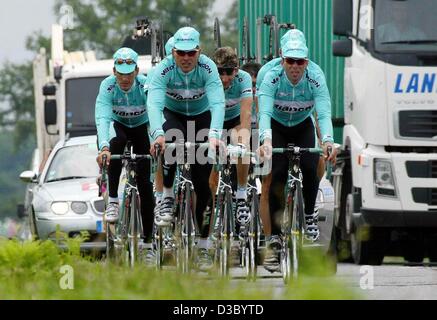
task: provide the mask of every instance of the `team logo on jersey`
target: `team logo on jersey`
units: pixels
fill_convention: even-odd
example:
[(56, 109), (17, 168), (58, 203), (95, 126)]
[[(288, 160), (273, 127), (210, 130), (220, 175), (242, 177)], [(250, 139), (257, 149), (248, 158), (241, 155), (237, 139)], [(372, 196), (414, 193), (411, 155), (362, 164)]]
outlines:
[(306, 75), (306, 78), (310, 84), (312, 84), (317, 88), (321, 87), (320, 86), (319, 82), (318, 82), (315, 80), (309, 77), (307, 73)]
[(198, 64), (200, 68), (204, 68), (208, 73), (209, 74), (213, 73), (212, 72), (211, 68), (208, 64), (204, 63), (200, 63), (200, 61)]
[(279, 77), (277, 77), (273, 79), (271, 83), (274, 85), (279, 82)]
[(137, 106), (133, 107), (129, 106), (118, 106), (113, 108), (113, 114), (119, 117), (124, 118), (134, 118), (142, 115), (146, 113), (146, 107), (144, 106)]
[(175, 69), (175, 64), (172, 65), (166, 68), (161, 72), (161, 76), (163, 77), (169, 72)]
[(314, 101), (302, 101), (304, 102), (296, 101), (290, 101), (276, 100), (274, 106), (274, 108), (278, 111), (286, 113), (308, 112), (312, 110), (314, 106)]

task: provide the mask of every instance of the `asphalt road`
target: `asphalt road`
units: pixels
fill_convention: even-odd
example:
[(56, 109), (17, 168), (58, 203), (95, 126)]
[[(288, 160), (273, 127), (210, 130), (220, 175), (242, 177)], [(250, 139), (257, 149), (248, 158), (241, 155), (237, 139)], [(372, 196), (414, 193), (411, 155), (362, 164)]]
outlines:
[[(437, 266), (430, 266), (426, 265), (418, 266), (407, 266), (400, 262), (395, 263), (386, 263), (381, 266), (359, 266), (354, 264), (342, 263), (338, 264), (337, 274), (333, 277), (341, 282), (348, 288), (355, 292), (360, 299), (381, 300), (437, 300)], [(280, 273), (271, 274), (259, 266), (258, 271), (259, 279), (254, 283), (247, 283), (247, 287), (255, 289), (273, 289), (275, 293), (279, 298), (284, 289), (284, 285)], [(236, 281), (243, 281), (244, 273), (241, 268), (233, 268), (231, 274)]]

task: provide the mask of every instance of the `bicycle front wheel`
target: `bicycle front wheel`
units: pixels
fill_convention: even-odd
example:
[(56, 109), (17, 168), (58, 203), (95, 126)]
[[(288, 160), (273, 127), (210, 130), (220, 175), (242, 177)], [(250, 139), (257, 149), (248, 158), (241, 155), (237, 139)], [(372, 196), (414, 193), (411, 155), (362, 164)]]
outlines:
[(130, 219), (129, 224), (128, 240), (129, 262), (130, 267), (134, 267), (138, 260), (139, 244), (139, 240), (141, 235), (140, 224), (140, 201), (138, 192), (134, 189), (131, 194), (131, 199), (130, 204), (129, 215)]
[(257, 195), (256, 190), (253, 190), (251, 195), (250, 216), (249, 228), (247, 236), (245, 253), (246, 257), (246, 272), (247, 280), (256, 280), (258, 259), (258, 251), (259, 229), (259, 204)]
[(219, 260), (220, 266), (219, 268), (221, 276), (228, 276), (230, 267), (230, 260), (232, 229), (232, 220), (233, 216), (232, 203), (232, 196), (230, 192), (226, 192), (221, 208), (222, 212), (218, 215), (223, 218), (223, 222), (221, 226), (220, 239), (220, 253)]
[(299, 272), (300, 265), (300, 261), (302, 256), (302, 252), (304, 239), (304, 206), (302, 189), (300, 184), (297, 184), (293, 200), (293, 214), (291, 230), (291, 234), (293, 253), (293, 278), (297, 279)]

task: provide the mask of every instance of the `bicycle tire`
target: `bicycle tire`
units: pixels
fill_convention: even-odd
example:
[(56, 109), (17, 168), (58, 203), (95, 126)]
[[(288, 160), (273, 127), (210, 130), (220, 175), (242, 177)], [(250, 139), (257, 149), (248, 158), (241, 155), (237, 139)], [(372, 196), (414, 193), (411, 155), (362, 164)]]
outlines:
[(186, 234), (185, 248), (184, 248), (186, 260), (185, 262), (186, 266), (186, 272), (190, 272), (191, 270), (193, 258), (194, 250), (195, 227), (193, 217), (193, 201), (194, 201), (193, 197), (192, 190), (188, 187), (185, 192), (185, 196), (184, 205), (185, 208), (184, 213), (185, 220)]
[(246, 242), (247, 243), (246, 252), (246, 264), (247, 280), (251, 281), (256, 281), (258, 260), (258, 251), (259, 229), (259, 202), (256, 189), (251, 190), (250, 218), (248, 238)]
[(220, 235), (220, 276), (229, 276), (230, 262), (231, 243), (232, 231), (232, 218), (233, 214), (232, 207), (232, 196), (230, 192), (226, 191), (223, 202), (221, 207), (223, 211), (221, 216), (223, 217), (222, 229)]
[(292, 276), (293, 272), (293, 253), (292, 230), (293, 213), (294, 205), (294, 201), (295, 187), (289, 186), (287, 189), (285, 196), (285, 206), (284, 210), (281, 224), (282, 244), (280, 255), (280, 267), (284, 284), (288, 284)]
[(156, 249), (155, 247), (156, 253), (156, 268), (157, 270), (161, 270), (164, 262), (164, 247), (163, 238), (164, 240), (163, 228), (156, 226), (155, 225), (156, 231), (154, 234), (154, 238)]
[(114, 224), (111, 224), (105, 221), (106, 244), (106, 258), (109, 260), (115, 260), (116, 254), (114, 237), (115, 239), (115, 228)]
[(300, 184), (298, 183), (295, 190), (293, 197), (293, 206), (291, 232), (292, 254), (292, 275), (293, 279), (297, 279), (299, 274), (300, 263), (302, 252), (304, 237), (304, 219), (303, 196), (302, 189)]
[(139, 210), (140, 206), (140, 200), (137, 192), (134, 188), (131, 193), (131, 199), (134, 200), (130, 202), (129, 215), (130, 219), (129, 220), (128, 243), (129, 257), (129, 266), (134, 267), (138, 260), (138, 250), (139, 252), (138, 244), (138, 240), (140, 236), (140, 231), (139, 220), (140, 214)]

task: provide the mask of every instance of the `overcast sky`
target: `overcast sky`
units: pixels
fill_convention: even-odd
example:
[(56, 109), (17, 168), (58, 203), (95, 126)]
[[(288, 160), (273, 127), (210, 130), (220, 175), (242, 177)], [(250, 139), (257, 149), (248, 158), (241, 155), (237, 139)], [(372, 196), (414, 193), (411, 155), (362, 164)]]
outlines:
[[(25, 46), (25, 38), (34, 31), (39, 29), (43, 30), (44, 34), (48, 35), (50, 31), (50, 26), (56, 21), (53, 12), (53, 5), (56, 0), (14, 0), (8, 1), (2, 0), (0, 14), (0, 64), (2, 64), (7, 60), (12, 62), (19, 63), (33, 58), (33, 53), (26, 51)], [(216, 12), (218, 16), (223, 16), (228, 9), (233, 0), (216, 0), (212, 12)]]

